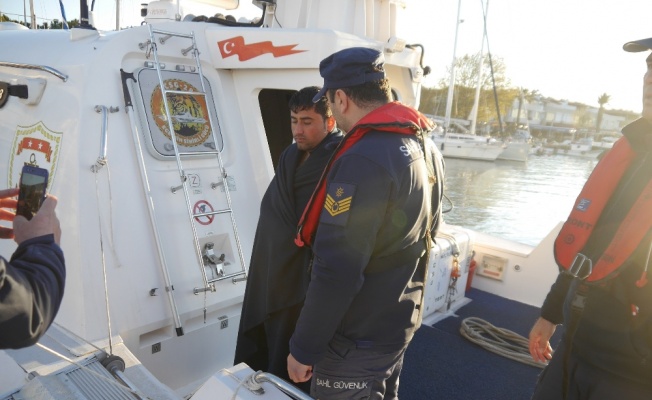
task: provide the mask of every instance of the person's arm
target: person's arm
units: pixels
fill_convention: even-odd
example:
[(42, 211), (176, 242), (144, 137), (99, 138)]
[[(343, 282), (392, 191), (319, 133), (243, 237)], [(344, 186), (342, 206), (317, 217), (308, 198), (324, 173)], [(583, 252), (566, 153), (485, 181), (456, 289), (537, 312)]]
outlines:
[(550, 339), (554, 333), (557, 325), (563, 323), (563, 304), (572, 278), (569, 274), (560, 273), (547, 296), (541, 309), (541, 315), (535, 323), (532, 328), (529, 335), (529, 350), (532, 357), (535, 361), (542, 362), (546, 362), (552, 358), (552, 348), (550, 344)]
[(530, 332), (529, 337), (529, 350), (532, 357), (535, 361), (544, 363), (552, 358), (552, 348), (550, 344), (550, 340), (556, 329), (556, 325), (542, 317), (540, 317), (535, 323)]
[(10, 262), (0, 257), (0, 348), (18, 348), (30, 346), (37, 342), (49, 327), (57, 313), (64, 293), (65, 273), (65, 265), (62, 251), (54, 241), (54, 235), (50, 234), (25, 241), (19, 245)]
[(541, 317), (556, 325), (563, 323), (563, 305), (572, 280), (573, 279), (571, 275), (562, 272), (558, 276), (555, 282), (552, 286), (541, 308)]
[[(55, 211), (57, 199), (50, 195), (45, 201), (37, 214), (29, 221), (20, 216), (14, 218), (13, 235), (18, 245), (9, 262), (0, 256), (0, 348), (19, 348), (29, 346), (37, 342), (53, 321), (58, 311), (64, 293), (65, 273), (65, 265), (63, 253), (58, 244), (61, 233)], [(3, 214), (0, 218), (7, 220), (13, 218)], [(0, 190), (0, 197), (9, 192)], [(7, 207), (5, 200), (3, 198), (3, 207)]]

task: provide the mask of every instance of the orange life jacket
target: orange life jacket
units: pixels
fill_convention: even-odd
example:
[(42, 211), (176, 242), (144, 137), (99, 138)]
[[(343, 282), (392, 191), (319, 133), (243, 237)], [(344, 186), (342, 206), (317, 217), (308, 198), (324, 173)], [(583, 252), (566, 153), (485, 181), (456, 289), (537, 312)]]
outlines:
[(611, 241), (597, 260), (591, 260), (592, 270), (585, 266), (581, 271), (574, 270), (587, 261), (581, 254), (598, 220), (619, 182), (636, 156), (627, 139), (623, 137), (616, 142), (613, 147), (596, 166), (580, 193), (569, 216), (556, 239), (554, 246), (554, 253), (557, 264), (562, 268), (582, 277), (586, 276), (586, 281), (595, 283), (617, 275), (619, 267), (630, 257), (652, 226), (652, 180), (648, 183), (634, 203), (625, 217), (620, 223)]

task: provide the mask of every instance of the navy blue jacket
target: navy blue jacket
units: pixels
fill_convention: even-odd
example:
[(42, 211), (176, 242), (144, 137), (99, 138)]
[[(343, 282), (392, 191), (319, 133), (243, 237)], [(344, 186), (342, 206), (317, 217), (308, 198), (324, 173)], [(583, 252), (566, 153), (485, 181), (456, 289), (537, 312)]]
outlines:
[[(335, 335), (342, 336), (360, 347), (376, 347), (399, 349), (408, 344), (420, 322), (420, 308), (426, 267), (423, 255), (425, 251), (425, 235), (430, 206), (428, 172), (417, 136), (378, 131), (370, 131), (334, 162), (326, 181), (326, 198), (313, 244), (314, 258), (310, 284), (302, 311), (290, 344), (291, 354), (302, 364), (313, 365), (323, 358), (329, 342)], [(441, 161), (432, 145), (433, 157)]]
[(27, 240), (20, 244), (11, 258), (10, 263), (0, 256), (0, 349), (9, 348), (21, 348), (35, 344), (48, 328), (56, 316), (64, 293), (65, 275), (65, 266), (63, 253), (59, 246), (54, 242), (54, 236), (50, 234)]

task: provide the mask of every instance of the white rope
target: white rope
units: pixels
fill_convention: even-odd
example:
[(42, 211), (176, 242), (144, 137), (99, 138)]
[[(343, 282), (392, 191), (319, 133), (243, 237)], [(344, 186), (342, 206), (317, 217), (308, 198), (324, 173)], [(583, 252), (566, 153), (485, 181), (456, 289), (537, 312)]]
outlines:
[(243, 379), (238, 378), (235, 374), (225, 369), (224, 372), (238, 382), (238, 386), (235, 389), (232, 395), (231, 400), (236, 400), (237, 394), (241, 387), (245, 387), (250, 391), (255, 393), (262, 389), (262, 386), (254, 379), (257, 374), (262, 371), (254, 372), (248, 375)]
[(98, 207), (99, 240), (101, 256), (102, 272), (105, 295), (106, 318), (108, 330), (109, 350), (109, 354), (113, 354), (113, 348), (111, 324), (108, 285), (104, 245), (101, 212), (101, 208), (99, 207), (100, 201), (99, 186), (98, 175), (96, 172), (95, 176), (96, 196)]
[(460, 333), (468, 340), (490, 351), (510, 359), (540, 368), (545, 368), (546, 364), (534, 361), (529, 352), (529, 344), (528, 339), (508, 329), (496, 327), (486, 321), (476, 317), (468, 317), (461, 322)]

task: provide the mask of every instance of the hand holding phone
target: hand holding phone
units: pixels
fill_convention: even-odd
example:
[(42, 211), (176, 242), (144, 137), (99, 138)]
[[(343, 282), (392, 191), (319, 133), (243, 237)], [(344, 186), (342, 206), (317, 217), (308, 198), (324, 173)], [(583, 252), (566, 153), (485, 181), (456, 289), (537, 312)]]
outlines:
[[(17, 187), (16, 188), (12, 188), (0, 190), (0, 221), (13, 221), (15, 216), (14, 212), (16, 208), (17, 204), (16, 196), (18, 195), (19, 191)], [(10, 239), (14, 237), (13, 230), (11, 227), (0, 226), (0, 239)]]
[(48, 181), (48, 170), (27, 164), (22, 169), (19, 187), (19, 194), (16, 215), (21, 215), (30, 220), (38, 211), (45, 198)]
[(60, 223), (57, 217), (55, 209), (57, 205), (58, 199), (52, 195), (48, 195), (38, 213), (29, 221), (24, 218), (16, 217), (13, 222), (13, 227), (14, 239), (17, 244), (21, 244), (25, 240), (50, 234), (54, 235), (55, 243), (59, 244), (61, 237), (61, 230)]

